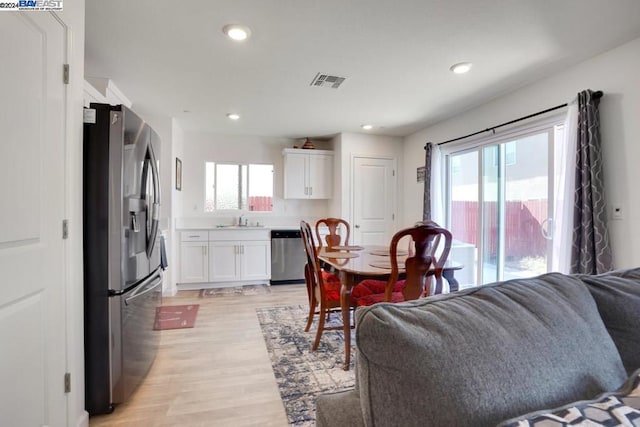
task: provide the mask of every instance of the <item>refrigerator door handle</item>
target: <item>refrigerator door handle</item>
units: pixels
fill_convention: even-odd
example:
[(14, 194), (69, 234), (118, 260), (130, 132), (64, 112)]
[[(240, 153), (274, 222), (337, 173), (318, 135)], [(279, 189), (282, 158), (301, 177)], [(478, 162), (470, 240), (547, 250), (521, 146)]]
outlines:
[(129, 305), (130, 301), (134, 300), (136, 298), (154, 290), (156, 287), (162, 283), (162, 274), (160, 273), (155, 276), (149, 281), (138, 286), (136, 290), (129, 297), (124, 299), (125, 305)]
[(108, 296), (110, 297), (117, 296), (121, 296), (128, 293), (133, 289), (136, 288), (140, 289), (145, 287), (156, 278), (161, 277), (162, 272), (162, 268), (158, 267), (157, 269), (148, 276), (140, 283), (127, 286), (124, 290), (118, 290), (108, 289)]
[(158, 233), (158, 227), (160, 212), (160, 198), (161, 200), (159, 176), (155, 155), (153, 151), (153, 147), (149, 144), (148, 151), (149, 156), (147, 161), (150, 163), (151, 175), (153, 187), (154, 199), (151, 203), (151, 227), (148, 244), (147, 245), (147, 256), (150, 257), (153, 251)]

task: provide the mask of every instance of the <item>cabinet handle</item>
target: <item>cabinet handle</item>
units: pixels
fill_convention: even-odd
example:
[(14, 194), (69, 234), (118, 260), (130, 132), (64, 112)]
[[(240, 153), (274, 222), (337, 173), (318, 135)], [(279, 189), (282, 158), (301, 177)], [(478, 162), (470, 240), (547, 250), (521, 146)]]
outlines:
[(242, 250), (241, 248), (241, 253), (244, 254), (244, 245), (241, 246)]
[(310, 189), (309, 194), (310, 195), (312, 195), (313, 194), (312, 189), (312, 187), (309, 187), (309, 191)]
[(304, 194), (307, 195), (308, 195), (308, 187), (305, 186), (304, 190)]

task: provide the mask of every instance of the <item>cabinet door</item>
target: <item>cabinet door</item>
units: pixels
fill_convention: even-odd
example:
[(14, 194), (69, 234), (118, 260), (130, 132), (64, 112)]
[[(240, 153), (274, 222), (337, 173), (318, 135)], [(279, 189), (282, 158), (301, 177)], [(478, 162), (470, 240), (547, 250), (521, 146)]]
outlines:
[(209, 282), (219, 282), (240, 280), (240, 243), (233, 241), (217, 241), (215, 242), (209, 242)]
[(304, 199), (308, 198), (307, 168), (308, 156), (307, 154), (290, 153), (285, 155), (284, 178), (284, 199)]
[(270, 241), (245, 241), (240, 243), (241, 247), (242, 262), (241, 263), (241, 280), (266, 280), (270, 279), (271, 264)]
[(332, 197), (333, 183), (333, 156), (320, 154), (309, 155), (308, 170), (308, 177), (309, 197), (313, 199), (328, 199)]
[(209, 274), (208, 265), (208, 242), (199, 242), (181, 242), (180, 267), (180, 283), (190, 283), (207, 282)]

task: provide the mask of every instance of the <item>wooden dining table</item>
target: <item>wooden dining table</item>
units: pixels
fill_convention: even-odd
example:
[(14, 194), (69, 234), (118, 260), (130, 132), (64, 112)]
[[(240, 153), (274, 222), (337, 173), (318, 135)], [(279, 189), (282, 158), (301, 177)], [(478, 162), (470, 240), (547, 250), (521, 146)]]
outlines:
[[(318, 258), (323, 266), (337, 271), (341, 282), (341, 308), (345, 345), (345, 359), (344, 370), (349, 370), (351, 337), (350, 332), (350, 320), (351, 292), (354, 286), (364, 279), (372, 279), (387, 280), (391, 272), (389, 252), (389, 247), (365, 245), (366, 246), (343, 246), (338, 249), (323, 247), (318, 251)], [(463, 268), (463, 265), (452, 260), (447, 260), (443, 268), (443, 276), (449, 284), (449, 292), (458, 291), (458, 283), (454, 276), (454, 272)], [(399, 251), (398, 256), (399, 274), (404, 273), (404, 260), (407, 256), (406, 252)], [(441, 284), (439, 284), (434, 293), (442, 293)]]

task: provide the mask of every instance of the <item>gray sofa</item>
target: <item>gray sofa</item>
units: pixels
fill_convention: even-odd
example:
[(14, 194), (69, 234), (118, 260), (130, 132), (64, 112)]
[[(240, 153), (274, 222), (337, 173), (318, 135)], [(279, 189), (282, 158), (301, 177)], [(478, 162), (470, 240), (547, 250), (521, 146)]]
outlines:
[(383, 303), (356, 311), (356, 389), (320, 396), (317, 401), (316, 423), (319, 427), (338, 426), (493, 426), (519, 415), (593, 398), (621, 387), (632, 373), (640, 368), (640, 269), (618, 271), (596, 276), (573, 276), (551, 273), (534, 278), (514, 280), (400, 304)]

